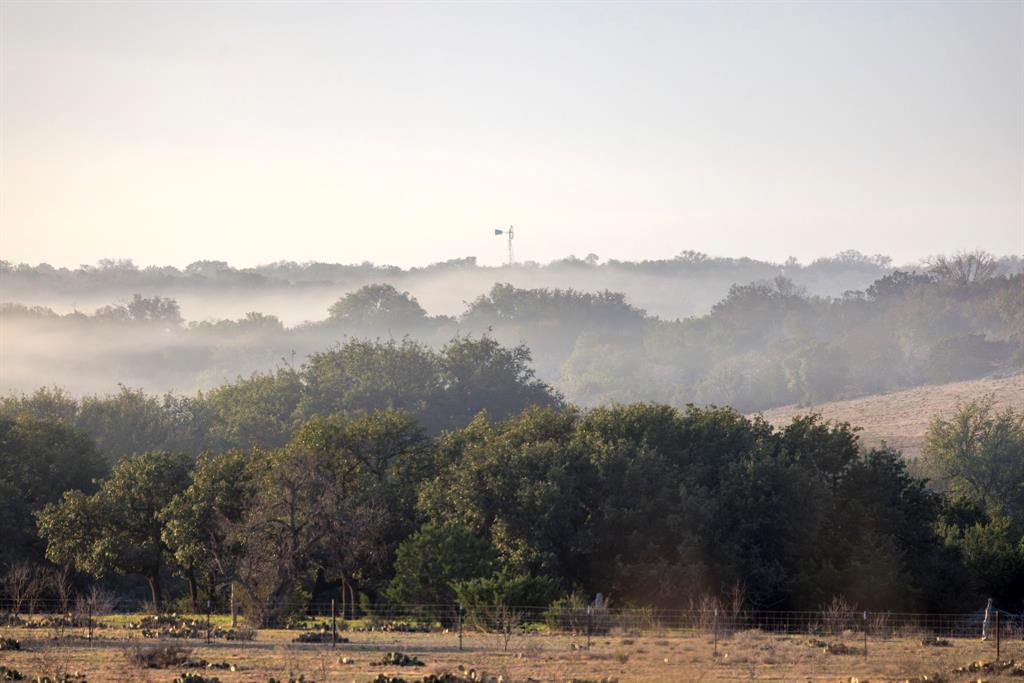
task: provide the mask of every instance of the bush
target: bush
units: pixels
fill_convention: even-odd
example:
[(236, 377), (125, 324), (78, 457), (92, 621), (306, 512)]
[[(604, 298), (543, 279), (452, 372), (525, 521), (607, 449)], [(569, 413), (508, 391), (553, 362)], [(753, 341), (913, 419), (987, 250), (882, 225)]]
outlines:
[(395, 575), (387, 587), (387, 597), (394, 604), (443, 605), (453, 601), (455, 594), (451, 586), (453, 582), (489, 575), (492, 571), (496, 553), (488, 541), (478, 538), (467, 527), (426, 525), (398, 546), (394, 567)]
[[(309, 631), (303, 632), (293, 639), (293, 642), (306, 643), (321, 643), (334, 641), (331, 627), (325, 624), (322, 624)], [(349, 642), (346, 637), (337, 636), (336, 642), (343, 643)]]
[(191, 653), (191, 649), (175, 645), (167, 645), (145, 646), (134, 645), (125, 649), (125, 657), (132, 665), (142, 668), (155, 668), (160, 669), (181, 666), (187, 662)]
[(143, 637), (148, 638), (155, 638), (205, 639), (208, 634), (212, 638), (239, 641), (248, 641), (254, 639), (257, 632), (254, 628), (247, 626), (229, 629), (225, 629), (215, 626), (209, 626), (205, 620), (186, 619), (175, 614), (163, 614), (146, 616), (136, 622), (129, 622), (126, 627), (133, 630), (141, 630)]
[(429, 674), (420, 678), (408, 679), (398, 676), (392, 676), (382, 673), (368, 683), (497, 683), (500, 679), (483, 673), (479, 673), (474, 670), (470, 670), (468, 674), (464, 676), (448, 672), (437, 674)]
[(544, 607), (552, 603), (559, 591), (558, 581), (548, 577), (535, 577), (525, 574), (513, 575), (503, 571), (488, 577), (456, 582), (453, 587), (459, 602), (469, 612), (483, 608), (492, 608), (497, 606), (520, 607)]
[[(222, 632), (225, 640), (234, 641), (250, 641), (254, 640), (257, 634), (257, 629), (249, 626), (240, 626)], [(218, 633), (221, 632), (218, 628)]]
[(381, 666), (424, 666), (423, 662), (417, 658), (400, 652), (387, 652), (381, 661), (375, 664)]
[(608, 600), (604, 601), (600, 607), (594, 607), (588, 603), (581, 593), (574, 593), (554, 601), (544, 613), (544, 620), (549, 629), (577, 634), (585, 633), (589, 630), (591, 634), (607, 634), (611, 627), (611, 620), (608, 608)]
[(15, 669), (0, 665), (0, 681), (10, 681), (23, 680), (24, 676), (19, 671)]

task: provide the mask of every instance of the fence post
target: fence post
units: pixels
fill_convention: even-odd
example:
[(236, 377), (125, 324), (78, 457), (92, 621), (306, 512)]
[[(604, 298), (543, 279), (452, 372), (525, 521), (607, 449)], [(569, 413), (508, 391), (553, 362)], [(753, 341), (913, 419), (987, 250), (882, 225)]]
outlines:
[(463, 613), (464, 609), (460, 602), (457, 607), (457, 620), (459, 643), (459, 650), (462, 651), (463, 649)]
[(996, 652), (996, 662), (999, 662), (1001, 652), (1000, 613), (996, 609), (994, 617), (995, 636)]
[(868, 617), (868, 613), (866, 610), (863, 612), (864, 630), (864, 656), (866, 660), (868, 653), (868, 632), (869, 626)]
[(714, 610), (713, 623), (713, 630), (714, 646), (713, 655), (717, 657), (718, 628), (718, 609), (717, 606)]
[(207, 604), (207, 618), (206, 641), (209, 645), (211, 638), (211, 627), (212, 601), (208, 597)]
[(336, 614), (336, 603), (335, 599), (331, 599), (331, 610), (332, 632), (332, 649), (336, 647), (337, 637)]
[(90, 643), (92, 640), (92, 601), (87, 599), (87, 638)]
[(587, 610), (587, 650), (591, 649), (592, 623), (593, 606), (588, 605)]
[(231, 624), (231, 628), (233, 629), (237, 628), (237, 608), (235, 598), (234, 582), (230, 582), (230, 602)]

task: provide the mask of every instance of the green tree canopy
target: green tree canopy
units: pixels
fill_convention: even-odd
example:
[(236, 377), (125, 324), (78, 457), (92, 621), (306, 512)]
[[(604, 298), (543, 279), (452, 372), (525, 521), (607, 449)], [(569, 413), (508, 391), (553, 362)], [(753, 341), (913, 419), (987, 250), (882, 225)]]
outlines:
[(372, 284), (363, 287), (342, 297), (329, 308), (329, 322), (342, 323), (363, 329), (374, 329), (383, 330), (394, 328), (396, 332), (406, 332), (424, 323), (427, 319), (427, 315), (416, 299), (407, 292), (400, 292), (391, 284)]
[(112, 574), (141, 574), (150, 585), (153, 608), (159, 611), (163, 602), (161, 571), (165, 565), (168, 550), (163, 537), (166, 524), (162, 511), (175, 496), (187, 487), (191, 457), (164, 452), (148, 452), (126, 458), (114, 467), (110, 477), (102, 482), (98, 491), (90, 496), (78, 491), (67, 491), (60, 501), (46, 505), (37, 515), (39, 534), (47, 541), (46, 557), (55, 563), (68, 564), (97, 577)]
[(0, 501), (0, 547), (4, 548), (0, 569), (9, 562), (41, 556), (33, 514), (59, 498), (64, 491), (92, 491), (95, 487), (94, 480), (106, 473), (107, 468), (88, 437), (59, 422), (43, 420), (25, 415), (16, 419), (0, 418)]
[(456, 594), (453, 586), (456, 582), (491, 575), (495, 568), (496, 553), (489, 543), (464, 526), (438, 527), (427, 523), (398, 546), (394, 566), (394, 576), (388, 585), (386, 593), (389, 600), (397, 604), (443, 605), (453, 603)]

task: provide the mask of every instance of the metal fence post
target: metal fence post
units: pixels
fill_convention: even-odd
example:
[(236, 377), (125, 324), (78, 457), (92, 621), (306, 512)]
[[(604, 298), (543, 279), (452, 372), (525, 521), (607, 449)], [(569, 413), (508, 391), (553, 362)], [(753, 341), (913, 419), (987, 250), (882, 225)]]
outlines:
[(87, 638), (90, 643), (92, 640), (92, 601), (87, 599)]
[(717, 606), (714, 610), (713, 623), (713, 630), (714, 648), (713, 653), (716, 658), (717, 656), (718, 628), (718, 610)]
[(211, 631), (212, 627), (211, 622), (212, 607), (212, 603), (210, 598), (208, 598), (207, 603), (207, 618), (206, 641), (209, 645), (211, 638)]
[(863, 612), (864, 630), (864, 656), (866, 660), (868, 653), (868, 632), (869, 626), (868, 617), (868, 613), (866, 610)]
[(1001, 653), (1000, 613), (996, 609), (994, 617), (995, 636), (996, 652), (996, 661), (998, 665)]
[(336, 603), (335, 599), (331, 599), (331, 610), (332, 632), (332, 649), (336, 647), (337, 637), (336, 612)]
[(591, 649), (592, 623), (593, 607), (588, 604), (587, 611), (587, 650)]
[(464, 609), (460, 602), (457, 607), (457, 622), (458, 630), (459, 646), (459, 650), (462, 651), (463, 649), (463, 613)]

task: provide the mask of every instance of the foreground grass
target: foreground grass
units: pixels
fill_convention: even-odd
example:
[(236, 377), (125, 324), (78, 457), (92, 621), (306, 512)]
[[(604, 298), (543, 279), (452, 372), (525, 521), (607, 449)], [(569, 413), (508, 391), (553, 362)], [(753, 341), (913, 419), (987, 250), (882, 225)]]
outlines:
[[(504, 683), (614, 678), (624, 682), (744, 680), (812, 681), (900, 681), (938, 673), (947, 681), (978, 680), (979, 674), (953, 674), (954, 669), (978, 660), (993, 661), (994, 643), (951, 639), (949, 647), (925, 647), (918, 637), (870, 641), (866, 658), (860, 640), (855, 634), (828, 640), (848, 646), (855, 654), (831, 654), (809, 637), (749, 631), (718, 639), (717, 655), (713, 639), (705, 635), (674, 634), (639, 636), (595, 636), (588, 651), (585, 638), (538, 633), (513, 636), (505, 652), (503, 639), (494, 635), (466, 634), (461, 652), (456, 634), (345, 632), (351, 642), (331, 645), (293, 643), (296, 631), (263, 630), (250, 642), (165, 640), (159, 642), (190, 647), (192, 659), (235, 666), (236, 670), (194, 670), (227, 683), (304, 677), (308, 682), (351, 681), (363, 683), (382, 673), (412, 677), (471, 668), (504, 678)], [(19, 670), (27, 677), (83, 673), (90, 683), (105, 681), (171, 682), (182, 669), (144, 669), (131, 664), (125, 654), (127, 646), (156, 643), (120, 626), (124, 623), (114, 619), (89, 643), (80, 629), (66, 631), (62, 640), (46, 629), (3, 628), (0, 636), (20, 639), (22, 651), (0, 651), (0, 664)], [(413, 655), (424, 661), (424, 667), (408, 668), (379, 665), (383, 652), (396, 650)], [(1024, 640), (1003, 642), (1002, 659), (1024, 659)], [(986, 672), (985, 681), (1023, 680)]]

